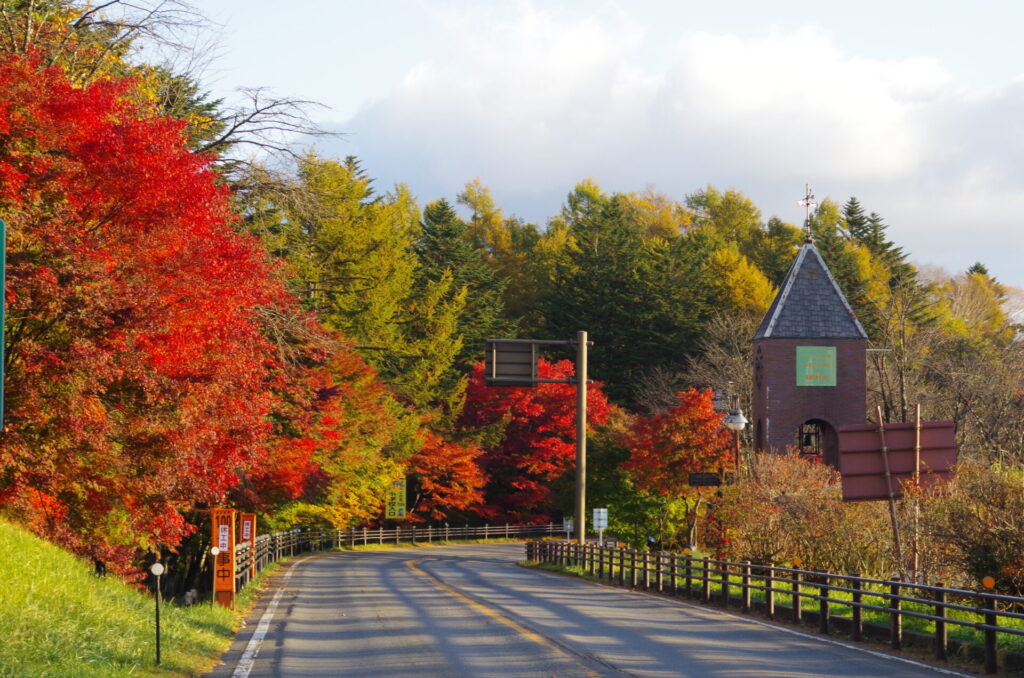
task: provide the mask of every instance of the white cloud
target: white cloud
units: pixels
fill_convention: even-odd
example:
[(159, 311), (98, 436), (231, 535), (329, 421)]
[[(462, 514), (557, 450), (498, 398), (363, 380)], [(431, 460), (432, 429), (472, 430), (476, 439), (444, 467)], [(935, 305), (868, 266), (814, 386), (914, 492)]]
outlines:
[(673, 112), (686, 128), (679, 137), (682, 144), (707, 137), (713, 141), (708, 153), (741, 154), (754, 171), (774, 172), (783, 164), (828, 181), (836, 177), (898, 177), (918, 168), (926, 156), (928, 145), (923, 123), (928, 101), (944, 96), (950, 80), (933, 62), (922, 60), (893, 63), (853, 58), (839, 52), (826, 36), (811, 28), (792, 34), (777, 33), (754, 40), (704, 34), (687, 35), (680, 43), (669, 84)]
[[(389, 95), (369, 105), (340, 128), (352, 134), (338, 152), (361, 155), (370, 174), (384, 181), (406, 181), (424, 200), (454, 195), (469, 178), (480, 177), (506, 206), (538, 222), (558, 211), (560, 200), (580, 179), (593, 176), (608, 190), (640, 190), (649, 184), (678, 198), (706, 184), (735, 187), (749, 194), (767, 213), (794, 220), (800, 215), (793, 205), (805, 181), (841, 201), (854, 194), (892, 223), (890, 234), (916, 256), (957, 270), (978, 259), (994, 262), (1024, 248), (1024, 237), (1014, 220), (1024, 209), (1021, 152), (1024, 141), (1024, 82), (993, 91), (972, 90), (931, 58), (871, 59), (841, 50), (827, 33), (812, 27), (787, 32), (775, 30), (755, 38), (681, 30), (674, 46), (653, 63), (647, 48), (648, 32), (640, 21), (617, 8), (573, 16), (525, 1), (497, 11), (487, 4), (466, 13), (436, 15), (439, 48), (421, 57)], [(985, 252), (980, 235), (1000, 235), (1003, 252)], [(963, 228), (971, 228), (976, 252), (963, 242)]]

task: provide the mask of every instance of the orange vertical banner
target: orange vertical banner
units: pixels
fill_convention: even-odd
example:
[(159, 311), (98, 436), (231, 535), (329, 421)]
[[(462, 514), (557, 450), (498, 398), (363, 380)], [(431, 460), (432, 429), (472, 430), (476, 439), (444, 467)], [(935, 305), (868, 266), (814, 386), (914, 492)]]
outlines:
[(249, 542), (249, 561), (250, 577), (255, 577), (256, 545), (256, 513), (240, 513), (240, 520), (241, 522), (239, 543)]
[(211, 509), (212, 545), (220, 551), (214, 558), (214, 600), (219, 604), (225, 607), (233, 608), (236, 588), (235, 569), (235, 509)]

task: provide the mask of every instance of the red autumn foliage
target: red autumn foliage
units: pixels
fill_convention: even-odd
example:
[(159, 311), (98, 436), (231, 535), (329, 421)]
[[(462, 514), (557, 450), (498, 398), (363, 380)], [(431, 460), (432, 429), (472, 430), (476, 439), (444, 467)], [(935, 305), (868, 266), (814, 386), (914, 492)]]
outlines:
[[(548, 522), (556, 510), (551, 484), (575, 468), (576, 412), (576, 385), (545, 383), (533, 388), (488, 387), (483, 382), (483, 362), (476, 364), (467, 389), (466, 405), (461, 420), (462, 427), (477, 429), (504, 426), (500, 444), (489, 448), (481, 458), (482, 466), (489, 477), (484, 512), (490, 519), (514, 522)], [(602, 425), (609, 418), (610, 407), (598, 381), (588, 385), (588, 426)], [(552, 364), (542, 358), (537, 365), (540, 378), (563, 379), (574, 375), (574, 365), (566, 360)]]
[(409, 517), (414, 520), (425, 521), (441, 521), (456, 512), (464, 512), (479, 508), (484, 499), (483, 490), (486, 478), (477, 460), (484, 450), (472, 442), (454, 442), (446, 440), (438, 433), (426, 431), (424, 445), (409, 461), (408, 472), (414, 476), (416, 491), (416, 498)]
[[(345, 486), (354, 482), (353, 476), (379, 462), (382, 451), (388, 449), (396, 430), (400, 409), (390, 392), (378, 381), (378, 373), (353, 350), (336, 342), (328, 348), (311, 345), (302, 347), (305, 364), (291, 368), (288, 381), (279, 386), (281, 401), (274, 415), (288, 425), (271, 442), (270, 460), (251, 475), (253, 492), (243, 496), (244, 503), (256, 510), (266, 511), (295, 499), (316, 503), (345, 494)], [(328, 339), (324, 331), (313, 325), (308, 334)]]
[(0, 502), (16, 517), (70, 549), (102, 559), (123, 571), (139, 547), (176, 543), (192, 529), (180, 516), (196, 504), (220, 501), (243, 470), (259, 466), (270, 428), (266, 418), (274, 398), (266, 383), (276, 361), (272, 348), (261, 334), (257, 308), (290, 303), (262, 247), (234, 231), (225, 188), (219, 186), (206, 158), (187, 152), (181, 122), (156, 114), (126, 80), (102, 80), (81, 89), (72, 86), (59, 68), (45, 68), (31, 58), (7, 57), (0, 64), (0, 216), (8, 223), (7, 429), (0, 439)]
[(734, 463), (730, 434), (722, 426), (722, 413), (714, 411), (711, 391), (702, 392), (692, 389), (679, 393), (679, 404), (667, 412), (636, 420), (624, 443), (630, 449), (630, 457), (623, 465), (641, 490), (665, 496), (682, 497), (693, 492), (689, 485), (689, 473), (731, 471)]

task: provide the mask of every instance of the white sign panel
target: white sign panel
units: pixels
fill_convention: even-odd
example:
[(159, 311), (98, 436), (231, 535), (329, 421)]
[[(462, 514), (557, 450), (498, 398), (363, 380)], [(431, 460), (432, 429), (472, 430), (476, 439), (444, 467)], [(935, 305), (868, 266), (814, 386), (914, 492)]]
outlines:
[(593, 528), (597, 530), (602, 530), (607, 528), (608, 514), (608, 508), (593, 508)]
[(218, 548), (223, 552), (228, 551), (230, 544), (230, 525), (219, 525), (218, 542)]

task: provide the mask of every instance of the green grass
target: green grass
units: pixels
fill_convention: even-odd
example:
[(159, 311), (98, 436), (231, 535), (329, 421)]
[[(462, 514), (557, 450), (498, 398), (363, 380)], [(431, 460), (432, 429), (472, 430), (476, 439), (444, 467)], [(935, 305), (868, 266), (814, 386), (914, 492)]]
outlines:
[[(983, 615), (967, 611), (949, 610), (947, 614), (951, 621), (947, 622), (947, 635), (950, 640), (980, 647), (984, 644), (983, 630), (953, 624), (952, 619), (973, 623), (984, 622)], [(774, 582), (776, 615), (781, 620), (791, 619), (792, 585), (784, 582)], [(608, 581), (607, 564), (604, 577), (590, 576), (589, 571), (577, 566), (565, 566), (548, 563), (524, 563), (524, 565), (576, 576), (596, 581)], [(1000, 632), (997, 636), (997, 651), (1024, 655), (1024, 637)], [(902, 621), (904, 631), (935, 636), (935, 621), (904, 615)], [(820, 601), (807, 596), (819, 595), (819, 585), (801, 583), (800, 607), (802, 611), (815, 612), (819, 611)], [(861, 603), (887, 608), (890, 602), (877, 594), (889, 591), (878, 586), (864, 588)], [(876, 610), (862, 610), (863, 623), (889, 627), (891, 614)], [(742, 581), (740, 575), (729, 575), (730, 606), (739, 607)], [(692, 568), (692, 591), (695, 598), (702, 597), (702, 584), (698, 577), (702, 576), (700, 561), (695, 559)], [(829, 616), (852, 618), (852, 607), (841, 602), (829, 602)], [(934, 604), (904, 602), (901, 610), (935, 615)], [(721, 599), (721, 575), (715, 573), (712, 563), (711, 599), (718, 603)], [(1024, 630), (1024, 621), (1001, 616), (997, 620), (1000, 626)], [(852, 593), (832, 590), (828, 596), (831, 600), (852, 602)], [(681, 564), (676, 572), (679, 595), (684, 595), (685, 587), (684, 569)], [(751, 601), (764, 603), (768, 596), (763, 590), (751, 589)], [(905, 587), (900, 594), (909, 597), (925, 597), (921, 593)], [(752, 575), (750, 582), (752, 586), (765, 586), (764, 580)], [(670, 591), (670, 580), (667, 574), (662, 576), (664, 591)], [(832, 579), (832, 585), (850, 588), (847, 583)], [(619, 566), (612, 567), (614, 573), (613, 582), (618, 582)], [(630, 584), (629, 570), (627, 566), (625, 583)], [(643, 587), (643, 577), (640, 571), (638, 586)], [(974, 600), (960, 604), (975, 605)], [(652, 572), (651, 583), (655, 587), (655, 580)], [(643, 564), (638, 561), (638, 569)], [(781, 573), (775, 576), (788, 576)]]
[(243, 615), (251, 608), (258, 590), (260, 577), (239, 595), (236, 611), (204, 604), (183, 608), (164, 601), (161, 606), (161, 666), (155, 667), (154, 599), (111, 576), (95, 577), (90, 566), (62, 550), (6, 522), (0, 521), (0, 676), (119, 678), (123, 676), (192, 676), (211, 668), (231, 641)]

